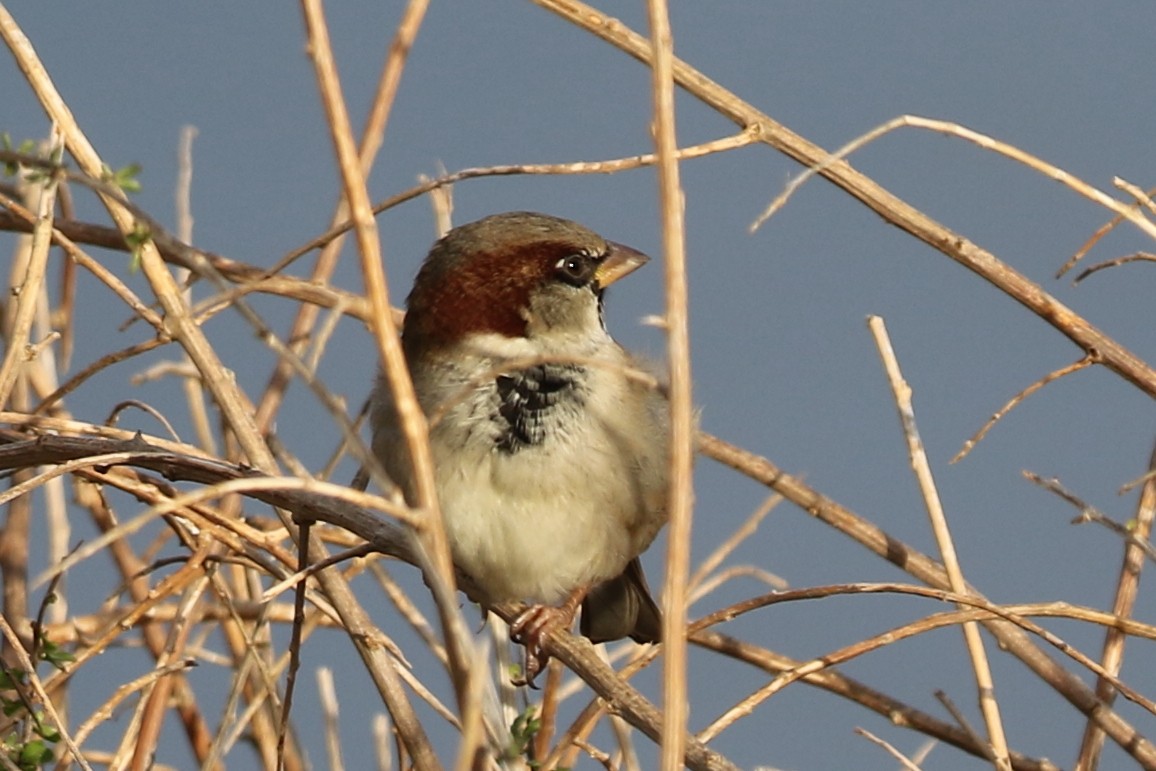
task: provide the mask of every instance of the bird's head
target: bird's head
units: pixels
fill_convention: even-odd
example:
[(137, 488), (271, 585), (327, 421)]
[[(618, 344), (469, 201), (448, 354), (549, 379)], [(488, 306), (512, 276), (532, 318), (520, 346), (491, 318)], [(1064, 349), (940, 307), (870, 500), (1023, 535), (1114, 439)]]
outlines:
[(476, 334), (494, 334), (508, 338), (542, 339), (584, 335), (602, 329), (601, 305), (604, 288), (646, 263), (649, 258), (640, 252), (605, 239), (582, 225), (549, 215), (526, 212), (512, 212), (492, 216), (453, 229), (436, 243), (422, 265), (408, 299), (403, 339), (408, 353), (435, 350), (461, 343)]

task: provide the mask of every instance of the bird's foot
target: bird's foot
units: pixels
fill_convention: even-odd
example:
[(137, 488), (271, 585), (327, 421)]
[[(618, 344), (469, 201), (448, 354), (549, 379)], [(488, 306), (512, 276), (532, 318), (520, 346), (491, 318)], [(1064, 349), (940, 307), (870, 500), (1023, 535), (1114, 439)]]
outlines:
[(514, 685), (527, 685), (533, 688), (537, 688), (534, 681), (549, 661), (550, 656), (542, 647), (542, 642), (546, 634), (553, 629), (567, 630), (572, 624), (575, 615), (585, 593), (584, 589), (573, 592), (560, 606), (533, 605), (517, 617), (511, 627), (511, 639), (525, 647), (525, 653), (522, 677), (514, 681)]
[(557, 627), (568, 623), (569, 619), (564, 618), (559, 608), (549, 606), (535, 605), (526, 610), (516, 619), (511, 627), (511, 639), (524, 646), (525, 651), (522, 677), (514, 681), (514, 685), (527, 685), (536, 688), (534, 680), (549, 661), (549, 656), (542, 648), (543, 637), (553, 627)]

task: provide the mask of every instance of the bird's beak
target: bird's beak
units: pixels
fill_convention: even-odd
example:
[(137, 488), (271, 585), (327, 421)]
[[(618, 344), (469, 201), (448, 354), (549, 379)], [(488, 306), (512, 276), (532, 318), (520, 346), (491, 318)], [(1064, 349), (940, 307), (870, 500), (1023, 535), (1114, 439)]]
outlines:
[(595, 277), (600, 288), (605, 288), (619, 279), (629, 274), (643, 265), (650, 259), (647, 255), (630, 247), (613, 242), (607, 242), (610, 248), (607, 255), (595, 270)]

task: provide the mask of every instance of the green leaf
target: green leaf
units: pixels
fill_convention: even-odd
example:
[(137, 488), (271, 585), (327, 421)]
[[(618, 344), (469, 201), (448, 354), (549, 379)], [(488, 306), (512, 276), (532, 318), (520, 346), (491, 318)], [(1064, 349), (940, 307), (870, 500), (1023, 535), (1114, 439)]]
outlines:
[(128, 193), (133, 193), (141, 191), (141, 185), (137, 177), (143, 168), (139, 164), (133, 163), (116, 170), (113, 170), (106, 166), (102, 167), (102, 179)]
[(0, 670), (0, 690), (12, 690), (24, 683), (25, 679), (24, 673), (20, 670), (8, 671), (4, 670)]
[(49, 663), (63, 672), (66, 664), (76, 661), (76, 657), (71, 653), (54, 644), (47, 644), (41, 654), (41, 659)]
[[(27, 139), (21, 142), (18, 147), (13, 147), (11, 137), (6, 131), (0, 134), (0, 146), (4, 151), (13, 152), (23, 155), (31, 155), (35, 152), (36, 144), (31, 140)], [(5, 162), (4, 167), (4, 175), (10, 177), (16, 176), (19, 172), (20, 168), (19, 162), (15, 160), (10, 160)]]
[(53, 750), (44, 742), (40, 740), (34, 740), (27, 743), (21, 748), (17, 760), (17, 762), (21, 768), (35, 769), (36, 767), (44, 764), (53, 759)]
[(541, 720), (537, 713), (537, 708), (529, 705), (523, 712), (516, 717), (510, 727), (511, 737), (511, 742), (505, 753), (509, 760), (524, 756), (534, 737), (541, 730)]
[[(41, 632), (38, 636), (38, 658), (49, 663), (63, 672), (65, 664), (73, 662), (77, 659), (73, 654), (52, 642)], [(49, 595), (46, 599), (46, 605), (55, 602), (55, 595)]]
[(151, 232), (146, 224), (141, 222), (136, 222), (133, 229), (126, 237), (126, 243), (130, 248), (132, 256), (132, 260), (130, 264), (130, 271), (135, 272), (140, 269), (141, 253), (142, 248), (151, 238)]

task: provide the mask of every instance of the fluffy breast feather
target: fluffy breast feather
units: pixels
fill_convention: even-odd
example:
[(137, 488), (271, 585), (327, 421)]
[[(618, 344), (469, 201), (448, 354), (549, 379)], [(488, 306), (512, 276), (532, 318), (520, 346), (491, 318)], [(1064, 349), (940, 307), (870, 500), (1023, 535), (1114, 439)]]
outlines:
[[(665, 400), (653, 390), (624, 375), (633, 362), (609, 337), (588, 364), (579, 364), (580, 357), (516, 367), (495, 367), (494, 361), (530, 361), (520, 350), (505, 350), (499, 360), (486, 347), (526, 341), (478, 341), (486, 355), (451, 359), (413, 372), (430, 424), (439, 499), (456, 563), (476, 581), (491, 601), (517, 599), (554, 603), (576, 587), (613, 578), (651, 542), (665, 521), (668, 439)], [(398, 431), (378, 430), (373, 447), (391, 475), (404, 485), (409, 462)], [(392, 406), (375, 404), (375, 426), (392, 425)]]

